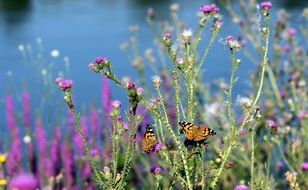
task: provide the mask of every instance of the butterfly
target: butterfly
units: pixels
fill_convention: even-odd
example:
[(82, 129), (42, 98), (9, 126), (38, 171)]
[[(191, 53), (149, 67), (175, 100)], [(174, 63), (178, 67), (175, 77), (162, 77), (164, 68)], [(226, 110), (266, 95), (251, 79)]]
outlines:
[(208, 136), (212, 136), (216, 134), (217, 133), (213, 130), (207, 127), (203, 126), (198, 126), (192, 123), (188, 122), (180, 122), (178, 123), (181, 127), (181, 131), (182, 133), (184, 132), (186, 138), (191, 141), (198, 142), (205, 140)]
[(147, 153), (150, 153), (155, 147), (158, 143), (157, 137), (156, 136), (151, 125), (149, 124), (147, 124), (145, 133), (144, 134), (141, 145), (143, 151)]

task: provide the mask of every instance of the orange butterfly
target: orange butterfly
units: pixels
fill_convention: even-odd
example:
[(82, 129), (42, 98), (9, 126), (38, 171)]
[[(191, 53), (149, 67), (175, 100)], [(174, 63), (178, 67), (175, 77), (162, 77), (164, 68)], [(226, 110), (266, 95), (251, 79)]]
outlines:
[(147, 153), (150, 153), (155, 147), (158, 143), (158, 141), (154, 132), (153, 129), (150, 124), (147, 124), (146, 130), (143, 137), (141, 145), (143, 151)]
[(178, 123), (181, 127), (181, 131), (184, 132), (185, 136), (187, 139), (192, 141), (199, 142), (205, 140), (208, 136), (212, 136), (216, 134), (217, 133), (213, 130), (207, 127), (203, 126), (198, 126), (192, 123), (188, 122), (180, 122)]

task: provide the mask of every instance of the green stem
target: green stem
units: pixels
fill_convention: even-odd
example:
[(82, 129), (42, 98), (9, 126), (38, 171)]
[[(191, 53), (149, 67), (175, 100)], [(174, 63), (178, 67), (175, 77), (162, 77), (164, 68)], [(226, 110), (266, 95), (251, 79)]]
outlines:
[(181, 143), (177, 138), (169, 122), (168, 116), (166, 110), (161, 93), (159, 88), (157, 88), (157, 92), (161, 101), (161, 105), (164, 113), (166, 126), (172, 137), (176, 145), (180, 151), (181, 156), (183, 163), (185, 173), (186, 177), (187, 185), (188, 185), (188, 189), (191, 190), (193, 189), (191, 183), (190, 179), (189, 172), (187, 164), (187, 160), (185, 158), (184, 148)]
[(254, 140), (255, 132), (256, 123), (251, 129), (251, 135), (250, 133), (251, 137), (251, 164), (250, 169), (251, 177), (250, 186), (252, 190), (254, 190), (254, 172), (255, 168), (254, 170), (255, 154), (255, 144)]
[(248, 123), (249, 119), (251, 116), (252, 111), (254, 111), (254, 108), (256, 105), (257, 104), (262, 92), (264, 79), (264, 75), (265, 73), (266, 67), (268, 60), (267, 56), (268, 52), (269, 36), (270, 32), (269, 27), (269, 16), (265, 17), (266, 27), (267, 31), (265, 35), (266, 44), (265, 44), (263, 61), (261, 75), (260, 82), (256, 97), (255, 98), (250, 109), (247, 111), (243, 121), (239, 128), (237, 132), (231, 140), (229, 147), (228, 147), (226, 152), (223, 154), (222, 161), (223, 159), (222, 163), (211, 184), (211, 188), (215, 189), (216, 186), (226, 162), (230, 154), (233, 147), (235, 147), (235, 145), (239, 136), (239, 131)]

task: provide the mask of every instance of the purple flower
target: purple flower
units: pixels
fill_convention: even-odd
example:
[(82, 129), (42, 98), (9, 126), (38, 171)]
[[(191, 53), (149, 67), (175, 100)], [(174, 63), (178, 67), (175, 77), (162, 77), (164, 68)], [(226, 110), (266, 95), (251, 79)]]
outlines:
[(291, 46), (289, 44), (285, 44), (283, 47), (283, 51), (286, 53), (289, 53), (291, 50)]
[(300, 112), (298, 116), (299, 120), (303, 121), (305, 118), (308, 118), (308, 111), (304, 111)]
[(218, 13), (220, 9), (214, 4), (209, 4), (211, 5), (202, 5), (200, 8), (200, 12), (204, 14), (214, 14)]
[(262, 10), (268, 10), (272, 8), (272, 3), (269, 1), (265, 1), (261, 3), (261, 6)]
[(163, 168), (159, 166), (156, 166), (151, 168), (151, 173), (155, 174), (155, 175), (159, 174), (163, 172)]
[(27, 127), (31, 125), (31, 100), (30, 95), (28, 91), (24, 91), (22, 94), (22, 98), (23, 110), (23, 120), (24, 126), (26, 126)]
[(117, 122), (121, 124), (123, 123), (123, 117), (120, 115), (119, 114), (116, 118)]
[(279, 125), (273, 120), (270, 119), (266, 121), (266, 124), (270, 127), (275, 131), (277, 131), (279, 127)]
[(147, 14), (150, 19), (154, 19), (155, 17), (155, 11), (151, 6), (149, 9), (148, 7)]
[(228, 42), (233, 41), (233, 37), (230, 35), (229, 34), (226, 38), (227, 43)]
[(238, 185), (233, 189), (236, 190), (249, 190), (249, 187), (245, 185)]
[(308, 162), (303, 162), (301, 165), (301, 170), (304, 171), (308, 171)]
[(96, 63), (99, 64), (103, 64), (107, 62), (108, 61), (106, 57), (97, 57), (95, 60)]
[(177, 64), (182, 65), (184, 63), (184, 59), (180, 57), (178, 57), (177, 59), (176, 57), (176, 62)]
[(92, 70), (96, 68), (96, 65), (94, 63), (90, 63), (89, 65), (88, 63), (88, 68)]
[(31, 174), (27, 173), (22, 173), (12, 178), (9, 184), (9, 189), (27, 190), (33, 190), (39, 188), (38, 186), (38, 182), (36, 178)]
[(219, 20), (217, 20), (216, 22), (215, 20), (214, 26), (216, 29), (220, 29), (221, 28), (223, 23)]
[(162, 143), (158, 143), (158, 145), (157, 143), (154, 149), (155, 149), (155, 152), (158, 152), (164, 148), (164, 145)]
[(112, 107), (115, 109), (117, 109), (121, 107), (121, 102), (119, 100), (115, 100), (111, 102)]
[(294, 28), (289, 28), (288, 31), (288, 37), (290, 38), (294, 38), (296, 36), (297, 32), (298, 31)]
[(55, 81), (58, 85), (61, 91), (66, 91), (71, 89), (73, 85), (73, 81), (71, 80), (67, 80), (63, 79), (60, 77), (58, 77)]
[(166, 35), (163, 36), (163, 40), (165, 41), (172, 40), (172, 36), (171, 33), (168, 32), (164, 34)]
[(128, 90), (136, 89), (135, 88), (135, 83), (132, 81), (130, 81), (126, 83), (126, 86)]
[(123, 126), (127, 131), (129, 128), (129, 123), (125, 122), (123, 125)]
[(142, 87), (138, 87), (136, 91), (136, 92), (138, 96), (142, 96), (144, 93), (144, 89)]

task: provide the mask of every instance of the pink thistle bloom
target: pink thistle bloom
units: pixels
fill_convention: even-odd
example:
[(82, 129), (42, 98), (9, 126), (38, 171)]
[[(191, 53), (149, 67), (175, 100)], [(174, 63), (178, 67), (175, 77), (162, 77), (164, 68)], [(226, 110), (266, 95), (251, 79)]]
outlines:
[(22, 173), (12, 178), (9, 184), (9, 189), (27, 190), (32, 190), (37, 189), (39, 188), (38, 184), (38, 180), (31, 174), (27, 173)]
[(66, 91), (71, 89), (73, 85), (73, 81), (71, 80), (67, 80), (63, 79), (60, 77), (58, 77), (55, 81), (58, 85), (61, 91)]
[(99, 64), (103, 64), (109, 61), (107, 59), (106, 57), (97, 57), (95, 60), (96, 63)]
[(159, 166), (156, 166), (151, 168), (151, 173), (155, 174), (155, 175), (159, 174), (163, 172), (163, 168)]
[(249, 187), (245, 185), (238, 185), (233, 189), (236, 190), (249, 190)]
[(128, 90), (136, 89), (135, 88), (135, 83), (132, 81), (130, 81), (126, 83), (126, 86)]
[(214, 14), (218, 13), (220, 9), (214, 4), (209, 4), (211, 5), (202, 5), (200, 8), (200, 12), (204, 14)]
[(304, 171), (308, 171), (308, 162), (303, 162), (301, 165), (301, 170)]
[(272, 8), (272, 3), (269, 1), (265, 1), (261, 3), (261, 6), (262, 10), (268, 10)]
[(124, 123), (123, 126), (127, 131), (129, 128), (129, 123)]
[(144, 89), (142, 87), (138, 87), (136, 91), (136, 92), (138, 96), (142, 96), (144, 93)]
[(171, 41), (172, 40), (172, 36), (171, 33), (168, 32), (164, 34), (163, 39), (165, 41)]
[(158, 152), (164, 148), (164, 145), (162, 143), (158, 143), (158, 145), (157, 143), (154, 149), (156, 153), (157, 152)]
[(226, 38), (227, 43), (228, 42), (233, 41), (233, 37), (230, 35), (229, 34)]
[(184, 59), (180, 57), (178, 57), (177, 59), (176, 57), (176, 62), (177, 64), (182, 65), (184, 63)]
[(89, 65), (88, 63), (88, 68), (92, 70), (95, 69), (96, 65), (94, 63), (90, 63)]
[(270, 127), (275, 131), (277, 131), (279, 127), (279, 125), (273, 120), (270, 119), (266, 121), (266, 124)]
[(294, 28), (289, 28), (288, 31), (288, 37), (290, 38), (294, 38), (296, 36), (297, 32), (298, 31)]
[(111, 102), (112, 107), (115, 109), (117, 109), (121, 107), (121, 102), (119, 100), (115, 100)]
[(214, 26), (216, 29), (220, 29), (222, 27), (223, 23), (219, 20), (217, 20), (216, 22), (215, 20)]

